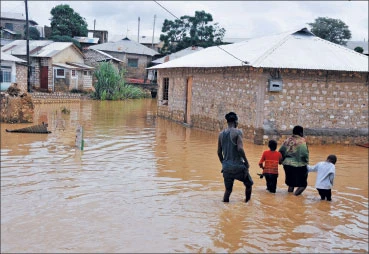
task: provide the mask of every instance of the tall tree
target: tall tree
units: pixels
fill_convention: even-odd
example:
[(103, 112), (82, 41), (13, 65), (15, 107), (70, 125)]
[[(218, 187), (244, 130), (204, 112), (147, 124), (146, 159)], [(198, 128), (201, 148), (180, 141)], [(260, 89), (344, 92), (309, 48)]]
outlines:
[[(34, 40), (39, 40), (40, 38), (40, 33), (36, 27), (29, 27), (29, 32), (30, 34), (29, 39)], [(27, 29), (25, 29), (24, 32), (24, 37), (27, 38)], [(25, 26), (26, 28), (26, 25)]]
[(311, 27), (311, 32), (315, 34), (317, 36), (321, 38), (337, 44), (344, 45), (346, 45), (347, 41), (351, 38), (351, 31), (350, 31), (348, 26), (342, 21), (338, 19), (334, 19), (326, 17), (319, 17), (312, 23), (308, 23)]
[(220, 27), (217, 23), (212, 24), (213, 20), (212, 15), (203, 11), (196, 11), (194, 16), (190, 16), (186, 15), (181, 17), (173, 21), (165, 19), (163, 24), (162, 31), (163, 34), (160, 35), (160, 40), (164, 42), (163, 47), (161, 51), (163, 53), (172, 53), (191, 46), (196, 46), (207, 47), (221, 44), (225, 33), (225, 29)]
[(51, 18), (51, 25), (52, 35), (67, 36), (71, 37), (78, 36), (87, 36), (88, 32), (86, 20), (73, 10), (68, 4), (62, 4), (52, 8), (51, 13), (52, 17)]

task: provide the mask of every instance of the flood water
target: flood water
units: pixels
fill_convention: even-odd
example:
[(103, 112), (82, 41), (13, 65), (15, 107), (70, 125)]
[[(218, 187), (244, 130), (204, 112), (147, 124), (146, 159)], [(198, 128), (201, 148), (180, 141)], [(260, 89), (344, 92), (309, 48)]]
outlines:
[[(82, 101), (77, 103), (36, 105), (34, 123), (47, 122), (52, 133), (40, 134), (7, 133), (4, 129), (14, 129), (26, 127), (33, 124), (1, 124), (1, 252), (54, 253), (59, 252), (108, 253), (172, 253), (176, 252), (197, 253), (284, 253), (288, 252), (309, 253), (368, 252), (368, 148), (339, 145), (309, 146), (311, 164), (325, 160), (328, 154), (336, 154), (338, 158), (335, 182), (332, 192), (332, 202), (322, 201), (314, 187), (316, 173), (310, 173), (306, 190), (300, 197), (288, 194), (284, 179), (284, 172), (281, 166), (276, 195), (266, 192), (265, 180), (258, 178), (259, 169), (258, 162), (265, 147), (245, 142), (244, 147), (251, 166), (250, 170), (254, 181), (253, 193), (250, 203), (244, 203), (244, 188), (241, 182), (236, 182), (229, 203), (221, 202), (224, 191), (223, 179), (220, 170), (221, 166), (216, 155), (218, 133), (186, 128), (179, 124), (156, 117), (156, 99), (113, 102)], [(84, 127), (84, 151), (75, 148), (75, 135), (78, 124)], [(68, 115), (60, 112), (63, 107), (71, 111)]]

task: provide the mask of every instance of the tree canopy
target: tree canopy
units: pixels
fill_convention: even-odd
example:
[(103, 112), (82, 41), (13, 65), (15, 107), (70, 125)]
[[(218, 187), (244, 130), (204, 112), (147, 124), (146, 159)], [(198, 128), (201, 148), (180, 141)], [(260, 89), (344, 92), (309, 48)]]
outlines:
[(196, 11), (194, 16), (190, 16), (186, 15), (181, 17), (173, 21), (165, 19), (163, 24), (162, 31), (163, 34), (160, 35), (160, 40), (164, 42), (163, 49), (162, 47), (161, 53), (172, 53), (183, 49), (192, 46), (200, 46), (205, 48), (211, 46), (218, 45), (222, 44), (222, 42), (225, 32), (224, 28), (219, 27), (218, 23), (212, 23), (213, 19), (212, 15), (203, 11)]
[(363, 53), (364, 51), (364, 49), (362, 47), (358, 46), (359, 47), (355, 47), (354, 50), (355, 51), (359, 53)]
[[(34, 40), (39, 40), (40, 38), (40, 33), (36, 27), (29, 27), (29, 32), (30, 34), (29, 39)], [(27, 38), (27, 33), (26, 24), (25, 26), (24, 33), (24, 37)]]
[(319, 17), (312, 23), (308, 23), (311, 27), (311, 32), (315, 34), (317, 36), (321, 38), (337, 44), (344, 45), (346, 45), (347, 41), (351, 38), (351, 32), (348, 27), (344, 22), (339, 19), (334, 19), (326, 17)]
[(88, 32), (88, 26), (86, 21), (68, 5), (66, 4), (62, 4), (54, 7), (50, 12), (52, 16), (50, 20), (51, 20), (51, 25), (52, 35), (73, 37), (76, 36), (87, 36)]

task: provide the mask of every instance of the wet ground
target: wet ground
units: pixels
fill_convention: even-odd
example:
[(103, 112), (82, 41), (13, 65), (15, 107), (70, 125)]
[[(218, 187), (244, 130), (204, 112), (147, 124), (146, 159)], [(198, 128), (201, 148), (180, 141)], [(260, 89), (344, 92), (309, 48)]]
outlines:
[[(156, 99), (116, 102), (80, 101), (80, 103), (36, 105), (35, 117), (37, 122), (48, 121), (50, 134), (34, 134), (8, 133), (4, 130), (27, 127), (31, 124), (1, 124), (1, 252), (39, 252), (130, 253), (179, 252), (194, 253), (235, 252), (272, 253), (301, 252), (305, 253), (320, 252), (340, 253), (368, 252), (368, 149), (356, 146), (331, 145), (323, 146), (309, 146), (311, 164), (325, 160), (328, 154), (336, 154), (338, 158), (335, 183), (332, 193), (332, 202), (322, 201), (314, 187), (316, 173), (310, 173), (306, 191), (299, 197), (288, 194), (284, 181), (284, 172), (281, 166), (276, 195), (265, 191), (265, 180), (258, 178), (259, 168), (257, 164), (263, 151), (268, 146), (260, 146), (245, 142), (245, 151), (251, 165), (250, 171), (255, 184), (251, 201), (244, 204), (244, 190), (241, 182), (236, 182), (228, 204), (221, 202), (224, 190), (223, 181), (216, 152), (217, 133), (188, 128), (173, 122), (156, 117)], [(85, 146), (83, 152), (74, 147), (77, 125), (83, 125)], [(62, 108), (69, 109), (69, 114), (60, 113)]]

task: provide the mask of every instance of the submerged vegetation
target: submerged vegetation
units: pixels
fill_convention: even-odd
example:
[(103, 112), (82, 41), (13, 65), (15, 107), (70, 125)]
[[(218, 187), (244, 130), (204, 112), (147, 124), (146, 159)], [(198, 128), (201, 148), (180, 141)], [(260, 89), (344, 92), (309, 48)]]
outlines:
[(141, 88), (130, 85), (125, 83), (124, 78), (124, 71), (119, 71), (115, 68), (113, 64), (108, 62), (105, 62), (100, 64), (94, 74), (98, 82), (94, 85), (95, 91), (92, 96), (93, 98), (101, 100), (115, 100), (130, 99), (145, 98), (146, 94)]

